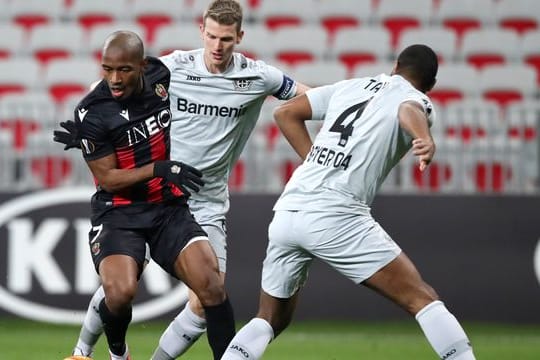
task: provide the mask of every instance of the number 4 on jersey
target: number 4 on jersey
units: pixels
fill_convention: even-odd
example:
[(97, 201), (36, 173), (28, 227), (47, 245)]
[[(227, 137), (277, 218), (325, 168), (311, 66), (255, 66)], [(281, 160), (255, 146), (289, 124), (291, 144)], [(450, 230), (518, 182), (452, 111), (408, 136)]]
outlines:
[[(352, 134), (354, 128), (353, 124), (362, 114), (364, 110), (371, 98), (361, 103), (357, 104), (350, 107), (340, 114), (334, 123), (329, 130), (331, 132), (336, 132), (341, 134), (338, 145), (344, 147), (347, 143), (349, 138)], [(356, 112), (355, 116), (348, 124), (344, 126), (343, 124), (349, 116)]]

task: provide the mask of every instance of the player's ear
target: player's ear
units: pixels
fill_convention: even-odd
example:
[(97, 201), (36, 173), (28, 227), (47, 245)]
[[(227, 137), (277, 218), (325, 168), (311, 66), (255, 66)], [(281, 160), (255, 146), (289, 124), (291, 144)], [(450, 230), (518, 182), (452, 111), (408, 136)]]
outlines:
[(241, 31), (238, 31), (238, 34), (236, 42), (237, 46), (242, 40), (244, 35), (244, 31), (243, 30), (239, 30)]

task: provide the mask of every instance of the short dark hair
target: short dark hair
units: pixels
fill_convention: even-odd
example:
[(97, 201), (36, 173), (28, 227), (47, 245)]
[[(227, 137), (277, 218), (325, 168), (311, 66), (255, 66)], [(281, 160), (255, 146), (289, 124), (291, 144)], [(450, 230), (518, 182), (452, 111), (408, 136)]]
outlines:
[(435, 83), (438, 69), (438, 59), (436, 53), (428, 46), (421, 44), (414, 44), (404, 49), (398, 56), (396, 70), (396, 74), (405, 74), (417, 83), (421, 91), (426, 92), (430, 90)]
[(203, 19), (203, 26), (207, 18), (209, 18), (215, 21), (221, 25), (231, 25), (236, 24), (237, 29), (238, 33), (241, 29), (243, 18), (243, 11), (241, 5), (235, 0), (214, 0), (208, 7), (204, 14)]

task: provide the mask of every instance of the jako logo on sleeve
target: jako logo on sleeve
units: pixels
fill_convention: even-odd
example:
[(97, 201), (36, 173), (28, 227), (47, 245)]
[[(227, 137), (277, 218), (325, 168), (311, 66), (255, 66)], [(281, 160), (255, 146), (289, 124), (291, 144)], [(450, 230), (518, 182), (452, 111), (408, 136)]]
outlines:
[[(63, 188), (33, 193), (13, 198), (0, 206), (0, 308), (22, 317), (46, 322), (80, 324), (84, 316), (90, 297), (99, 285), (99, 281), (91, 260), (88, 243), (90, 198), (95, 189), (91, 188)], [(176, 309), (187, 301), (187, 289), (184, 284), (174, 280), (152, 262), (146, 269), (140, 283), (140, 289), (134, 307), (134, 321), (141, 321), (154, 318)]]

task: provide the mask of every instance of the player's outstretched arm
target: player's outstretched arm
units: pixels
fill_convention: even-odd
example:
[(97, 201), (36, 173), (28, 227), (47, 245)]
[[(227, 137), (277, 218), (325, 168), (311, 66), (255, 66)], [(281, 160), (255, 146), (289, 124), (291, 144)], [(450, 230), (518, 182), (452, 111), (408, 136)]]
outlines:
[(305, 159), (310, 150), (312, 145), (312, 141), (305, 125), (305, 121), (311, 119), (312, 115), (311, 107), (307, 96), (304, 94), (291, 99), (280, 105), (274, 110), (274, 118), (281, 131), (285, 137), (302, 159)]
[(413, 138), (412, 149), (413, 153), (417, 158), (419, 162), (419, 167), (421, 171), (425, 170), (433, 158), (435, 151), (435, 145), (430, 130), (427, 116), (422, 107), (419, 103), (412, 101), (408, 101), (401, 104), (399, 108), (398, 114), (400, 126)]

